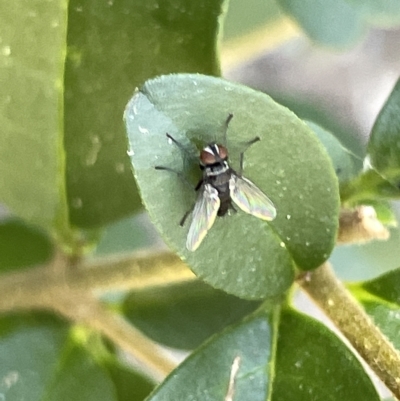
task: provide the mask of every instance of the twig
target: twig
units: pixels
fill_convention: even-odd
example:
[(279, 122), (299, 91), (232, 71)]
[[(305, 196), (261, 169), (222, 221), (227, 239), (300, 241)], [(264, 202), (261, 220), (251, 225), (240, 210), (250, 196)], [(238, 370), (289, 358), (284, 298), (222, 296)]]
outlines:
[(145, 336), (121, 317), (107, 310), (98, 300), (82, 291), (73, 293), (57, 294), (56, 300), (53, 296), (47, 306), (55, 311), (68, 318), (76, 323), (83, 324), (98, 331), (122, 349), (135, 357), (138, 362), (142, 365), (155, 380), (160, 381), (164, 379), (176, 366), (169, 358), (165, 356), (162, 348), (154, 342)]
[(40, 266), (16, 272), (0, 275), (0, 313), (15, 309), (25, 309), (42, 303), (41, 299), (49, 293), (55, 293), (66, 290), (101, 291), (109, 289), (136, 289), (159, 286), (163, 286), (173, 283), (179, 283), (195, 279), (194, 275), (178, 257), (168, 252), (137, 252), (130, 255), (116, 258), (106, 258), (96, 261), (89, 262), (80, 267), (71, 268), (67, 267), (69, 260), (64, 256), (58, 254), (51, 264), (47, 266)]
[(326, 263), (314, 271), (308, 273), (298, 282), (306, 292), (321, 308), (349, 341), (360, 355), (392, 392), (396, 398), (400, 400), (400, 354), (374, 324), (373, 322), (361, 307), (349, 293), (333, 272), (329, 264)]

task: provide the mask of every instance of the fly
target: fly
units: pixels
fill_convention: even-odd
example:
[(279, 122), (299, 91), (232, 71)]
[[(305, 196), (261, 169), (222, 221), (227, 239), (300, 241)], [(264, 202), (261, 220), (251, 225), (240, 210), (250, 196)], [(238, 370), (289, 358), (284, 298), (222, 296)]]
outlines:
[[(263, 220), (270, 221), (276, 217), (276, 208), (270, 199), (257, 187), (250, 181), (242, 176), (243, 168), (243, 158), (245, 150), (261, 138), (257, 137), (247, 142), (245, 149), (240, 154), (240, 165), (238, 173), (228, 164), (228, 151), (226, 147), (215, 142), (209, 144), (201, 150), (199, 158), (200, 165), (203, 175), (195, 188), (198, 195), (194, 204), (179, 222), (182, 227), (191, 212), (192, 218), (187, 237), (186, 246), (189, 251), (195, 251), (200, 245), (207, 233), (214, 223), (217, 216), (223, 216), (231, 209), (236, 211), (233, 203), (245, 212)], [(168, 167), (156, 166), (155, 169), (171, 171), (179, 176), (182, 180), (191, 185), (181, 173)], [(224, 143), (226, 143), (226, 135), (228, 126), (234, 114), (229, 114), (224, 126)], [(183, 146), (171, 136), (167, 134), (168, 139), (173, 141), (183, 152), (188, 152)]]

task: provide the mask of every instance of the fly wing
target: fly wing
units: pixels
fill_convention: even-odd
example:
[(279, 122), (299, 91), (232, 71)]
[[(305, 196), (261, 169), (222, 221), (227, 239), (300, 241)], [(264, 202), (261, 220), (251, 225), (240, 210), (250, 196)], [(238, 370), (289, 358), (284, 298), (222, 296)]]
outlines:
[(220, 201), (217, 190), (209, 184), (205, 184), (200, 190), (200, 192), (192, 213), (192, 219), (187, 238), (186, 246), (189, 251), (195, 251), (198, 247), (213, 224), (220, 206)]
[(272, 202), (262, 191), (246, 178), (237, 176), (233, 174), (232, 175), (229, 182), (230, 194), (232, 199), (243, 211), (263, 220), (272, 221), (276, 216), (276, 208)]

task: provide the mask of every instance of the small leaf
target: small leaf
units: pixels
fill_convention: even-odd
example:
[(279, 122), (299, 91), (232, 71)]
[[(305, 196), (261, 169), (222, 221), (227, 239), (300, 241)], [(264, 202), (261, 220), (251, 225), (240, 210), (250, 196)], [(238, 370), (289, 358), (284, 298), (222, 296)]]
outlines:
[(12, 219), (0, 222), (0, 270), (2, 272), (43, 263), (49, 260), (53, 252), (53, 245), (51, 240), (46, 234), (35, 227), (28, 226), (20, 220)]
[(398, 188), (400, 184), (400, 78), (396, 84), (390, 96), (381, 110), (373, 127), (368, 146), (368, 154), (372, 167), (376, 169), (380, 174)]
[(273, 386), (273, 401), (285, 401), (289, 400), (308, 401), (344, 400), (349, 401), (378, 401), (379, 397), (370, 379), (360, 363), (354, 355), (340, 339), (324, 325), (317, 321), (293, 310), (285, 310), (282, 314), (280, 321), (275, 371), (275, 378)]
[(192, 349), (198, 346), (213, 334), (218, 332), (227, 326), (236, 322), (255, 310), (259, 306), (259, 302), (243, 300), (214, 289), (201, 282), (195, 282), (186, 284), (144, 291), (131, 292), (124, 303), (123, 310), (127, 318), (144, 333), (156, 341), (171, 347), (183, 349)]
[(62, 151), (62, 115), (61, 111), (62, 82), (65, 48), (66, 16), (65, 1), (44, 2), (40, 0), (17, 0), (10, 2), (0, 2), (0, 85), (1, 89), (0, 116), (1, 133), (0, 138), (0, 203), (4, 204), (18, 217), (51, 230), (57, 225), (60, 230), (65, 228), (67, 221), (67, 209), (64, 184), (64, 163)]
[(339, 140), (330, 132), (311, 121), (306, 121), (307, 125), (313, 130), (326, 149), (332, 161), (332, 163), (340, 184), (348, 181), (356, 176), (360, 172), (362, 165), (361, 160), (343, 146)]
[(177, 401), (200, 400), (205, 401), (226, 400), (228, 392), (233, 393), (233, 400), (248, 401), (264, 401), (268, 399), (271, 383), (271, 372), (273, 368), (271, 361), (273, 357), (274, 326), (276, 325), (276, 317), (265, 315), (257, 315), (240, 324), (227, 330), (212, 339), (189, 356), (156, 390), (146, 401)]
[(278, 3), (286, 13), (295, 19), (295, 20), (312, 40), (329, 47), (348, 47), (356, 42), (366, 31), (366, 25), (360, 12), (346, 0), (306, 0), (302, 1), (292, 0), (278, 0)]
[(360, 284), (361, 287), (368, 292), (386, 301), (400, 306), (400, 268), (397, 268), (372, 280), (361, 283)]
[(161, 73), (188, 71), (215, 74), (219, 73), (216, 46), (222, 0), (213, 1), (203, 0), (194, 1), (176, 0), (172, 2), (161, 0), (127, 0), (117, 1), (71, 0), (69, 4), (68, 27), (68, 48), (65, 77), (65, 146), (67, 153), (67, 181), (71, 220), (74, 225), (85, 228), (97, 227), (114, 221), (139, 210), (141, 206), (126, 150), (126, 139), (121, 114), (127, 100), (135, 89), (147, 79)]
[(366, 299), (361, 301), (363, 306), (368, 314), (386, 337), (391, 341), (396, 349), (400, 351), (400, 339), (399, 335), (400, 329), (400, 307), (396, 306), (396, 305), (378, 301), (371, 301)]
[[(219, 79), (200, 75), (181, 74), (160, 77), (147, 82), (128, 104), (125, 116), (136, 178), (145, 204), (153, 221), (168, 244), (173, 247), (197, 274), (212, 286), (241, 297), (252, 299), (275, 296), (288, 288), (293, 280), (293, 262), (303, 269), (313, 269), (322, 263), (329, 255), (335, 243), (339, 203), (337, 181), (328, 156), (307, 126), (287, 109), (279, 105), (266, 95), (248, 88)], [(275, 203), (278, 215), (274, 221), (267, 223), (240, 211), (230, 216), (218, 218), (196, 252), (188, 252), (185, 247), (188, 227), (181, 228), (178, 223), (195, 201), (195, 192), (171, 172), (155, 170), (155, 166), (165, 166), (179, 171), (193, 179), (193, 187), (201, 176), (198, 161), (199, 149), (211, 141), (221, 141), (224, 124), (229, 112), (235, 114), (228, 131), (231, 166), (238, 168), (239, 155), (244, 143), (258, 135), (262, 140), (249, 148), (245, 155), (244, 175), (258, 186)], [(173, 143), (169, 144), (166, 137), (167, 132), (184, 146), (190, 157)]]

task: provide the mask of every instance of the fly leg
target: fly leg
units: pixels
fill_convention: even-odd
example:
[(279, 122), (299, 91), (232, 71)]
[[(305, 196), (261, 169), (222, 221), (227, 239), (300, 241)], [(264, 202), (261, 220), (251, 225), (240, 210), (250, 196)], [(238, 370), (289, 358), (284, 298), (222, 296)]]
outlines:
[[(193, 186), (184, 175), (180, 172), (171, 168), (162, 166), (155, 166), (156, 171), (157, 170), (163, 170), (171, 172), (177, 175), (179, 179), (187, 185), (190, 189), (195, 191), (196, 192), (198, 191), (201, 186), (203, 182), (202, 178), (197, 185)], [(193, 210), (195, 205), (195, 202), (190, 208), (184, 215), (180, 221), (179, 226), (183, 226), (188, 217)]]
[(229, 113), (224, 125), (223, 138), (223, 143), (225, 147), (227, 144), (227, 132), (229, 124), (233, 117), (233, 114), (231, 113)]
[(177, 175), (179, 179), (183, 182), (193, 190), (197, 191), (197, 186), (195, 187), (191, 184), (185, 176), (180, 172), (171, 168), (163, 166), (155, 166), (154, 168), (157, 170), (163, 170), (171, 172)]
[(240, 153), (240, 162), (239, 166), (238, 176), (241, 177), (243, 172), (244, 154), (244, 153), (250, 146), (259, 141), (260, 141), (260, 137), (256, 137), (246, 143), (245, 146), (244, 150)]

